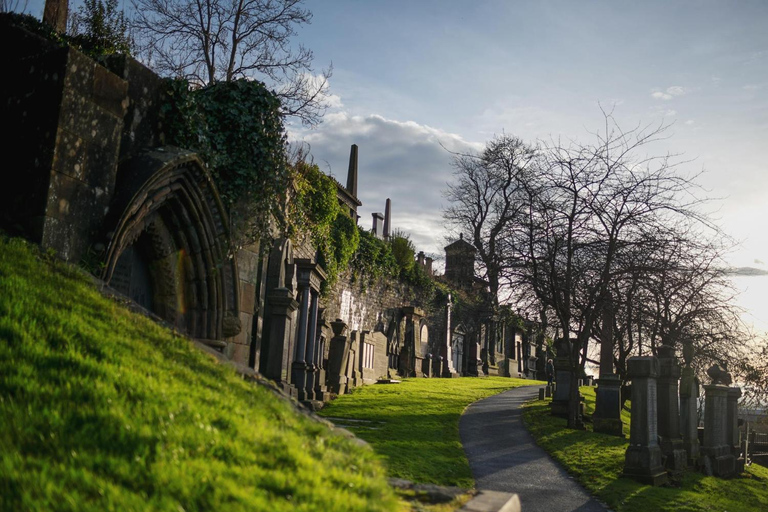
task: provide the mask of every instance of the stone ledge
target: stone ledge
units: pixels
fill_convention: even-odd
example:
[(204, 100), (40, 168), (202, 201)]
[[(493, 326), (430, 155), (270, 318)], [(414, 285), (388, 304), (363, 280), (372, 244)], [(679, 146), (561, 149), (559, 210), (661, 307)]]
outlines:
[(482, 490), (458, 511), (460, 512), (521, 512), (520, 500), (517, 494), (496, 491)]

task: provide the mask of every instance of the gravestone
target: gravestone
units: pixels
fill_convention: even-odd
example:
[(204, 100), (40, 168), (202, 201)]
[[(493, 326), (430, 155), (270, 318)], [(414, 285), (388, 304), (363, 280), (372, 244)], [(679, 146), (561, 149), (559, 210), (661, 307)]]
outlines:
[(735, 459), (735, 473), (739, 474), (744, 471), (745, 461), (741, 456), (739, 431), (738, 422), (738, 400), (742, 394), (740, 387), (730, 387), (728, 391), (728, 396), (727, 400), (728, 406), (727, 433), (727, 439), (731, 448), (731, 452)]
[(557, 341), (556, 346), (557, 354), (554, 360), (555, 372), (555, 386), (553, 398), (551, 405), (551, 414), (557, 416), (568, 417), (568, 404), (570, 395), (571, 379), (571, 370), (569, 358), (569, 344), (566, 340), (561, 338)]
[[(623, 425), (621, 419), (621, 378), (614, 373), (613, 366), (613, 313), (611, 307), (607, 307), (603, 312), (603, 328), (601, 344), (599, 378), (597, 382), (595, 411), (592, 418), (594, 431), (623, 437)], [(582, 385), (591, 385), (591, 380), (588, 376), (582, 379)]]
[(679, 395), (678, 384), (681, 372), (675, 357), (674, 347), (670, 345), (663, 345), (659, 350), (659, 366), (660, 372), (657, 385), (658, 393), (658, 431), (661, 450), (665, 458), (665, 467), (675, 475), (680, 475), (687, 466), (687, 454), (685, 450), (680, 429)]
[(347, 326), (340, 318), (330, 324), (334, 334), (330, 342), (328, 362), (326, 377), (327, 385), (331, 393), (340, 394), (344, 394), (347, 386), (347, 378), (345, 373), (350, 346), (350, 342), (347, 337), (343, 334)]
[(731, 477), (735, 472), (735, 461), (728, 437), (728, 395), (731, 376), (721, 367), (715, 365), (706, 372), (712, 379), (712, 383), (704, 386), (705, 392), (705, 410), (704, 441), (701, 450), (705, 472), (709, 475), (713, 475), (721, 477)]
[(682, 369), (679, 396), (680, 394), (681, 429), (683, 442), (683, 446), (686, 452), (688, 466), (695, 467), (698, 465), (700, 456), (700, 445), (698, 437), (698, 422), (697, 405), (699, 394), (699, 383), (691, 364), (693, 353), (693, 347), (691, 341), (686, 341), (683, 346), (683, 356), (686, 366)]
[(632, 382), (632, 414), (630, 428), (630, 442), (625, 455), (624, 475), (646, 484), (657, 486), (668, 482), (668, 476), (662, 465), (662, 453), (658, 441), (657, 418), (657, 384), (656, 380), (659, 374), (659, 363), (657, 358), (653, 356), (631, 357), (627, 362), (628, 377)]

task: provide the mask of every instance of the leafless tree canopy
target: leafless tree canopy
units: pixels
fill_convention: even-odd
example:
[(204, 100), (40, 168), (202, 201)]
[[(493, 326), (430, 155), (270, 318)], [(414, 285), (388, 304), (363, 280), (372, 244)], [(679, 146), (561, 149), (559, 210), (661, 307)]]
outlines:
[[(559, 328), (569, 349), (574, 378), (584, 368), (589, 341), (607, 338), (621, 375), (627, 358), (640, 352), (653, 353), (664, 344), (680, 348), (684, 339), (693, 339), (697, 352), (697, 366), (701, 369), (715, 361), (733, 365), (747, 356), (739, 343), (745, 336), (722, 259), (731, 242), (703, 213), (704, 201), (694, 178), (680, 174), (680, 160), (673, 155), (647, 156), (654, 142), (667, 137), (667, 126), (659, 125), (623, 130), (609, 113), (605, 113), (605, 127), (587, 143), (546, 141), (534, 148), (508, 135), (489, 142), (481, 156), (459, 155), (454, 158), (455, 178), (446, 195), (452, 201), (445, 218), (462, 231), (470, 234), (489, 282), (496, 280), (498, 288), (514, 289), (527, 298), (536, 298), (541, 317)], [(756, 373), (755, 368), (743, 366), (745, 371)], [(579, 420), (571, 416), (569, 423), (575, 425)]]
[(284, 115), (300, 118), (305, 124), (313, 125), (319, 122), (327, 106), (326, 99), (328, 83), (332, 69), (328, 68), (315, 75), (312, 66), (313, 52), (301, 45), (291, 46), (291, 40), (299, 26), (310, 23), (313, 14), (302, 6), (302, 0), (133, 0), (135, 15), (133, 24), (140, 54), (159, 73), (188, 79), (194, 84), (201, 85), (241, 78), (255, 78), (263, 81), (273, 88), (282, 101)]

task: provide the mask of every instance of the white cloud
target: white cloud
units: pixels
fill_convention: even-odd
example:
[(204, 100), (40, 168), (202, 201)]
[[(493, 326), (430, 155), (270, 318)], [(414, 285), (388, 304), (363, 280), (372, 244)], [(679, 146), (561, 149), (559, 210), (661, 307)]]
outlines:
[(652, 91), (651, 95), (654, 99), (658, 99), (666, 101), (670, 100), (676, 97), (684, 95), (691, 91), (690, 89), (680, 86), (669, 86), (665, 91), (657, 90)]
[(691, 119), (687, 120), (686, 120), (684, 124), (690, 126), (695, 124), (695, 121)]
[(385, 118), (379, 115), (355, 116), (342, 111), (326, 114), (323, 124), (314, 129), (298, 129), (290, 133), (292, 140), (302, 140), (309, 144), (315, 161), (322, 170), (333, 175), (339, 182), (345, 185), (351, 144), (358, 144), (358, 197), (364, 204), (358, 211), (361, 227), (371, 229), (371, 212), (383, 212), (386, 199), (392, 199), (392, 227), (409, 232), (417, 248), (428, 253), (442, 253), (447, 231), (442, 220), (442, 209), (445, 203), (442, 194), (452, 177), (451, 152), (465, 152), (481, 149), (484, 145), (467, 141), (458, 135), (411, 121), (400, 121)]

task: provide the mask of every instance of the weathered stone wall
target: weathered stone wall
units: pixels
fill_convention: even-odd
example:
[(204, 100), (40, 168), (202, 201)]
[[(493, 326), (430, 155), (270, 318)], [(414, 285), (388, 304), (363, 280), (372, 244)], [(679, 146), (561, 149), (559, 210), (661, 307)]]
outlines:
[(1, 93), (6, 101), (0, 113), (4, 121), (12, 123), (11, 135), (4, 142), (7, 169), (14, 174), (27, 176), (21, 188), (7, 187), (2, 196), (4, 224), (16, 223), (27, 236), (45, 247), (54, 249), (67, 261), (78, 261), (87, 250), (107, 213), (115, 182), (115, 173), (126, 106), (127, 82), (76, 50), (64, 48), (11, 25), (0, 28), (4, 48), (14, 48), (14, 52), (3, 52), (4, 57), (0, 64), (8, 74), (19, 79), (5, 81)]

